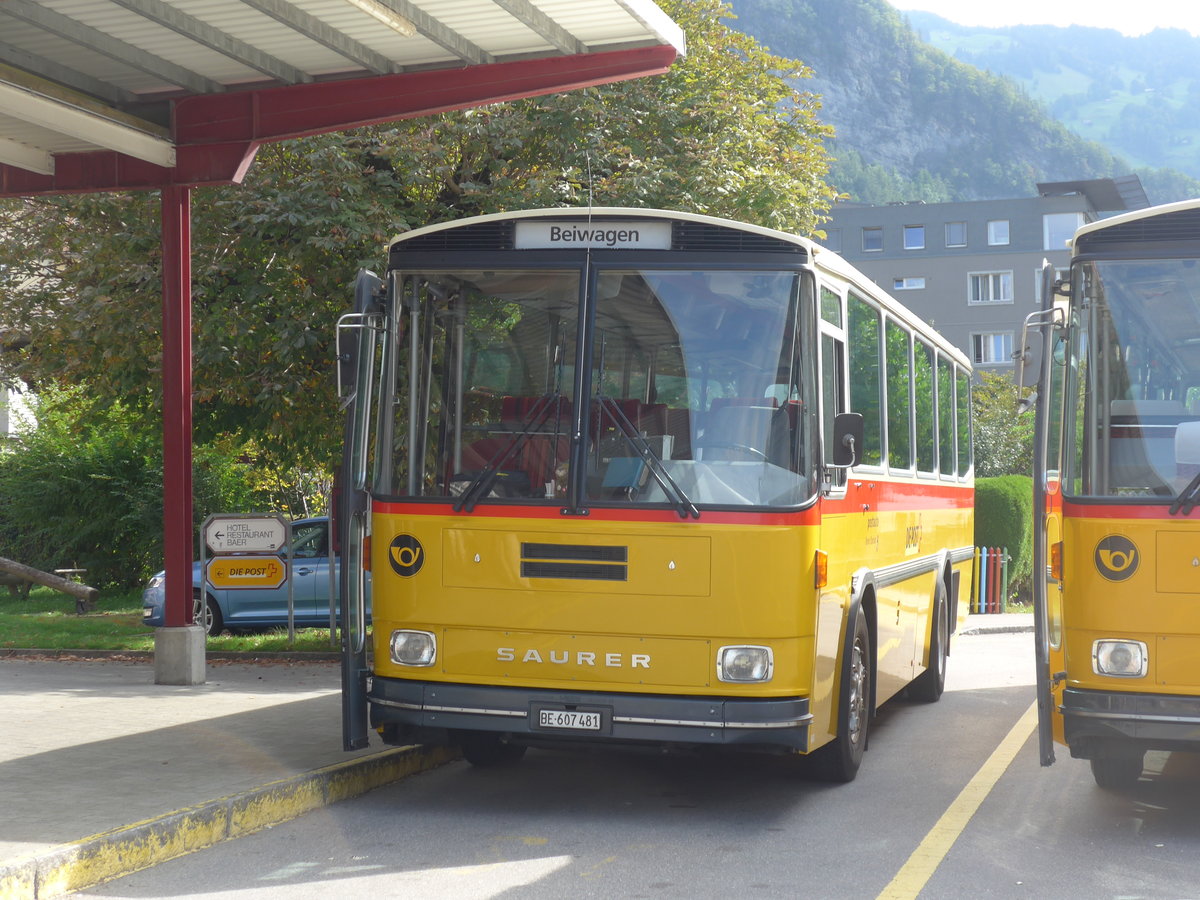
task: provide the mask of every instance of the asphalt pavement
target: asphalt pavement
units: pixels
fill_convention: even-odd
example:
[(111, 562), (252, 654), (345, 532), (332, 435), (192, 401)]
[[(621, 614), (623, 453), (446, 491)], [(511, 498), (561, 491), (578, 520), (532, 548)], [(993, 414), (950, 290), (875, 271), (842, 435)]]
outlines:
[[(189, 686), (155, 685), (153, 661), (0, 654), (0, 900), (42, 900), (78, 890), (275, 824), (455, 759), (454, 752), (420, 747), (386, 748), (377, 739), (368, 749), (346, 753), (341, 745), (340, 678), (337, 662), (275, 660), (251, 663), (209, 660), (205, 684)], [(961, 633), (1033, 631), (1029, 614), (970, 616)]]

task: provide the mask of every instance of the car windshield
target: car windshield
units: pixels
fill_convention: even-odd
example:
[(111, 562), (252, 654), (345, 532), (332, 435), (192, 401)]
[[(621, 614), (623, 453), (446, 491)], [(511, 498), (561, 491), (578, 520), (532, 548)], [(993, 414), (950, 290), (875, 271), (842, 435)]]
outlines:
[(380, 455), (375, 488), (382, 495), (446, 498), (466, 509), (492, 501), (673, 506), (683, 515), (698, 505), (787, 506), (804, 503), (816, 489), (808, 420), (813, 410), (812, 360), (803, 351), (809, 300), (802, 300), (800, 272), (765, 270), (662, 270), (613, 267), (596, 269), (586, 307), (581, 300), (582, 274), (577, 269), (413, 272), (402, 279), (406, 308), (418, 311), (397, 326), (399, 352), (389, 374), (392, 398), (379, 431), (393, 446), (392, 456)]

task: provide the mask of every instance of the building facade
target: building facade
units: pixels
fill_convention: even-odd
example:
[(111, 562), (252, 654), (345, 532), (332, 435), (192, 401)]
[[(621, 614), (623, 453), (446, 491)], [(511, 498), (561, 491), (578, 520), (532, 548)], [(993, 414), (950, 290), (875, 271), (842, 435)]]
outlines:
[(837, 204), (825, 229), (828, 237), (820, 243), (839, 254), (937, 329), (963, 351), (979, 369), (1015, 374), (1014, 351), (1018, 349), (1025, 316), (1041, 307), (1041, 269), (1044, 258), (1063, 271), (1069, 264), (1068, 242), (1078, 227), (1108, 213), (1149, 206), (1137, 175), (1124, 178), (1038, 184), (1038, 197), (928, 204), (918, 202), (878, 206)]

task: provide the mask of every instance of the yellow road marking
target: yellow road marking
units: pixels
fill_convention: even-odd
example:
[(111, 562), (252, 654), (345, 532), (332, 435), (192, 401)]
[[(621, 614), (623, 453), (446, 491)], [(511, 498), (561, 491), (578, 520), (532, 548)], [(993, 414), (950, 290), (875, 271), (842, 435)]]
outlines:
[(915, 900), (936, 869), (1035, 728), (1037, 721), (1037, 705), (1035, 700), (934, 825), (897, 874), (879, 895), (878, 900)]

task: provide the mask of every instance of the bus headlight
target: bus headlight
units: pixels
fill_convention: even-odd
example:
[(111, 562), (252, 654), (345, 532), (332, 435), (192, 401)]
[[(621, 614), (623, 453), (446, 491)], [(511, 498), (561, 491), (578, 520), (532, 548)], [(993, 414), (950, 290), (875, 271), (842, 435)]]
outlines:
[(1095, 641), (1093, 645), (1093, 669), (1096, 674), (1118, 677), (1137, 678), (1144, 677), (1148, 669), (1148, 656), (1147, 645), (1141, 641), (1106, 639)]
[(734, 645), (719, 648), (717, 654), (717, 671), (718, 679), (723, 682), (750, 683), (771, 681), (773, 673), (773, 653), (770, 647), (751, 645)]
[(436, 658), (436, 639), (433, 633), (424, 631), (406, 630), (397, 630), (392, 633), (390, 643), (390, 653), (392, 661), (400, 665), (416, 667), (427, 667), (433, 665)]

